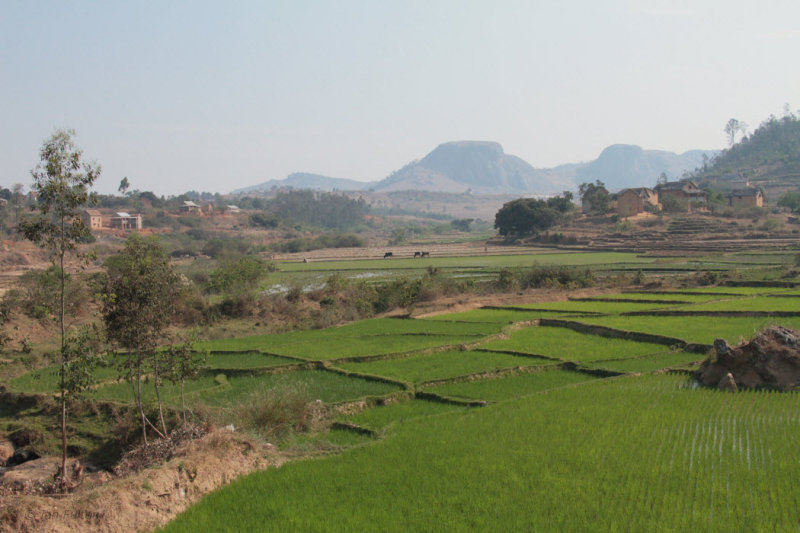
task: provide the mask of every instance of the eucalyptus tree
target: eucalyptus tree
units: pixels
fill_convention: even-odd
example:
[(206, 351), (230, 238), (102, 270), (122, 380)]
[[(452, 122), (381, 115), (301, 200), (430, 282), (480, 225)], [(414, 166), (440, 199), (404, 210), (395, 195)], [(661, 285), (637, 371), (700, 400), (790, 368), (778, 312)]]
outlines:
[(32, 191), (36, 193), (37, 203), (33, 208), (34, 212), (20, 218), (18, 229), (25, 237), (51, 253), (52, 260), (58, 265), (60, 272), (59, 297), (59, 321), (61, 342), (59, 379), (62, 447), (62, 460), (59, 475), (63, 489), (66, 485), (67, 425), (67, 401), (72, 380), (68, 379), (68, 370), (74, 357), (87, 355), (83, 350), (69, 350), (65, 318), (65, 304), (66, 260), (69, 254), (77, 254), (77, 245), (91, 234), (81, 217), (81, 208), (92, 201), (91, 187), (100, 174), (101, 168), (95, 163), (82, 161), (82, 152), (73, 141), (74, 130), (56, 130), (43, 144), (39, 152), (40, 161), (31, 172), (33, 179)]
[[(122, 252), (107, 259), (104, 286), (104, 302), (102, 312), (108, 340), (127, 351), (126, 378), (130, 381), (141, 420), (143, 439), (146, 444), (148, 426), (162, 438), (166, 436), (166, 432), (160, 393), (161, 376), (158, 347), (165, 330), (173, 318), (182, 290), (181, 278), (170, 265), (168, 258), (155, 237), (145, 239), (134, 233), (127, 240)], [(158, 407), (160, 428), (156, 427), (145, 414), (142, 398), (142, 378), (148, 364), (154, 375), (154, 384)]]

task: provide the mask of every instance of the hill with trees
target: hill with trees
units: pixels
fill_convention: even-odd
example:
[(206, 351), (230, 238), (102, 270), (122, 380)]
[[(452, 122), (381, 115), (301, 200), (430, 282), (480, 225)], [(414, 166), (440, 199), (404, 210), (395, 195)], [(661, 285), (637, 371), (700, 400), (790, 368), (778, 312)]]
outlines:
[[(728, 149), (724, 150), (704, 168), (700, 168), (693, 176), (702, 187), (709, 187), (723, 191), (742, 187), (745, 183), (763, 189), (768, 200), (775, 201), (787, 192), (800, 190), (800, 118), (787, 111), (782, 118), (771, 116), (766, 120), (750, 135), (743, 135), (739, 143), (732, 143)], [(729, 133), (730, 142), (734, 140), (736, 132), (732, 127), (739, 123), (733, 119), (726, 126), (725, 131)]]

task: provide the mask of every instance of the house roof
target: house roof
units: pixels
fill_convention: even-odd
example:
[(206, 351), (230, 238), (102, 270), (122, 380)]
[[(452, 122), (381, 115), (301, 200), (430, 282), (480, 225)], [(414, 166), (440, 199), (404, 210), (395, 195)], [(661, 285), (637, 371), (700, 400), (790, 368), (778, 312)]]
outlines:
[(622, 190), (617, 194), (621, 195), (626, 193), (631, 192), (635, 194), (641, 198), (648, 198), (656, 195), (656, 191), (652, 189), (644, 187), (638, 188), (630, 188)]
[(698, 189), (698, 184), (690, 180), (679, 180), (681, 181), (662, 183), (664, 184), (659, 184), (656, 188), (656, 190), (686, 190), (684, 191), (694, 190)]
[(92, 209), (85, 209), (84, 212), (90, 216), (102, 216), (102, 214), (100, 210)]
[(188, 200), (182, 202), (185, 207), (200, 207), (200, 206), (192, 201)]
[(735, 189), (730, 192), (726, 197), (756, 197), (760, 194), (762, 194), (761, 190), (756, 188), (747, 188), (745, 189)]

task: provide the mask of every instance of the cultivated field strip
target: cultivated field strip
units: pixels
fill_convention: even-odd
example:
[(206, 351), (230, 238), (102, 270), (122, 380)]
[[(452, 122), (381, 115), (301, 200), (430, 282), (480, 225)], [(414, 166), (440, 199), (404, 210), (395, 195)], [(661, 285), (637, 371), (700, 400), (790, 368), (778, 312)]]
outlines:
[(683, 375), (644, 375), (565, 386), (476, 409), (459, 409), (403, 420), (400, 411), (365, 413), (362, 422), (377, 427), (391, 425), (391, 433), (377, 445), (358, 448), (324, 460), (299, 462), (251, 475), (208, 497), (169, 526), (166, 531), (231, 530), (287, 531), (320, 528), (329, 531), (405, 531), (434, 529), (524, 531), (627, 531), (752, 530), (787, 531), (797, 529), (800, 488), (796, 450), (800, 442), (800, 413), (797, 394), (750, 392), (734, 395), (689, 387)]

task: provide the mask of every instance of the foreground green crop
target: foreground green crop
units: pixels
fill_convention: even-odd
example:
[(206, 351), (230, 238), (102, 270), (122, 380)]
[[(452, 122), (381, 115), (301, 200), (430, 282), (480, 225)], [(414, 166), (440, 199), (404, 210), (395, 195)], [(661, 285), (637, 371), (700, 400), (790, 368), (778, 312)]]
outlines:
[(324, 459), (290, 464), (249, 476), (208, 497), (179, 517), (165, 531), (476, 531), (584, 531), (795, 530), (800, 516), (800, 479), (797, 475), (797, 448), (800, 443), (800, 407), (796, 394), (742, 393), (735, 395), (687, 387), (685, 376), (659, 375), (598, 381), (535, 395), (518, 401), (412, 420), (394, 427), (394, 432), (383, 442)]

